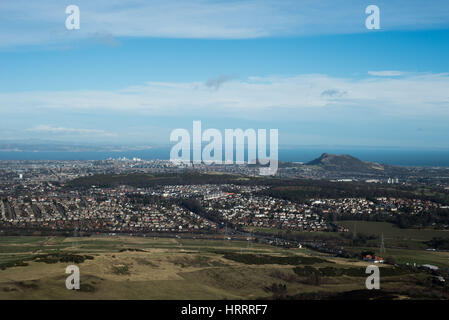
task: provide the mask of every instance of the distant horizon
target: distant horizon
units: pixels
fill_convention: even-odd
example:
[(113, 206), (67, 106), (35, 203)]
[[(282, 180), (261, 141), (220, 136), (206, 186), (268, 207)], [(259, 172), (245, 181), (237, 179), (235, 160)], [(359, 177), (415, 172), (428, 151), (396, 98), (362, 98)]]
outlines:
[[(0, 151), (6, 151), (1, 148), (7, 145), (19, 145), (24, 147), (41, 146), (54, 147), (58, 146), (69, 147), (75, 146), (82, 147), (99, 147), (110, 148), (115, 147), (130, 148), (138, 150), (138, 148), (146, 149), (149, 148), (171, 148), (176, 143), (164, 142), (157, 142), (149, 141), (144, 143), (140, 143), (131, 141), (123, 142), (98, 142), (94, 141), (58, 140), (33, 138), (29, 139), (0, 139)], [(400, 145), (377, 145), (343, 144), (328, 144), (324, 143), (320, 144), (306, 144), (284, 143), (277, 144), (283, 149), (300, 148), (318, 148), (343, 149), (347, 148), (352, 149), (375, 149), (384, 150), (395, 149), (421, 151), (419, 150), (428, 151), (449, 150), (449, 144), (444, 146)], [(204, 146), (208, 142), (203, 142)]]
[[(374, 148), (332, 147), (323, 148), (302, 146), (294, 149), (279, 147), (279, 161), (286, 162), (300, 162), (305, 163), (313, 160), (319, 157), (324, 153), (341, 155), (347, 154), (357, 158), (363, 161), (374, 162), (390, 165), (403, 166), (444, 167), (449, 167), (449, 150), (414, 149), (398, 148)], [(143, 160), (151, 160), (155, 159), (164, 160), (169, 160), (170, 154), (170, 148), (167, 146), (140, 150), (112, 151), (0, 151), (0, 161), (5, 160), (15, 160), (19, 161), (26, 160), (55, 161), (72, 161), (105, 160), (109, 158), (117, 159), (125, 157), (129, 159), (136, 158), (140, 158)]]

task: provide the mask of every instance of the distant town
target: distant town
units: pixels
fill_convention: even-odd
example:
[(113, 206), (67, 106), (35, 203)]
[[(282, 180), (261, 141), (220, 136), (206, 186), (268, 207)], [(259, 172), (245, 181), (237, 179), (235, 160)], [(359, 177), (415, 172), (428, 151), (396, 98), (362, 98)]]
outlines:
[[(415, 197), (393, 193), (385, 196), (372, 195), (344, 194), (340, 196), (309, 196), (305, 194), (299, 199), (276, 195), (276, 177), (286, 181), (325, 181), (346, 186), (352, 183), (361, 183), (365, 186), (374, 185), (396, 186), (407, 190), (417, 185), (434, 188), (448, 194), (449, 168), (410, 168), (374, 166), (351, 157), (335, 157), (326, 154), (310, 165), (282, 163), (277, 176), (267, 180), (257, 176), (257, 167), (249, 165), (196, 165), (174, 164), (169, 161), (119, 158), (100, 161), (0, 161), (1, 230), (35, 230), (77, 232), (122, 233), (168, 232), (177, 233), (193, 232), (212, 233), (223, 232), (227, 225), (244, 230), (257, 228), (308, 231), (348, 230), (332, 223), (337, 218), (377, 216), (420, 215), (449, 208), (447, 199), (425, 197), (423, 191)], [(119, 182), (109, 185), (100, 181), (96, 182), (95, 177), (134, 176), (182, 176), (191, 174), (205, 175), (215, 178), (213, 182), (184, 180), (139, 185), (139, 181), (128, 184)], [(71, 182), (90, 177), (89, 182), (80, 186)], [(444, 223), (436, 227), (444, 229), (449, 227)], [(397, 173), (396, 177), (390, 177), (388, 173)]]

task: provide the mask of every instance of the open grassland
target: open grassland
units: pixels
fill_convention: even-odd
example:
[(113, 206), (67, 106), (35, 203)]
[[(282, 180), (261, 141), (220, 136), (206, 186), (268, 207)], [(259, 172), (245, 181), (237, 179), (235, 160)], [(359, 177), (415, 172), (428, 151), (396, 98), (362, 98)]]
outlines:
[(355, 221), (349, 220), (347, 221), (338, 221), (339, 224), (349, 229), (348, 233), (338, 232), (316, 232), (298, 231), (264, 228), (248, 228), (247, 231), (250, 232), (261, 233), (274, 236), (295, 238), (299, 241), (339, 241), (347, 242), (353, 238), (354, 233), (359, 236), (372, 237), (366, 239), (366, 246), (380, 246), (381, 235), (383, 234), (384, 238), (384, 243), (387, 248), (424, 250), (430, 247), (425, 243), (433, 238), (438, 238), (449, 239), (449, 231), (428, 229), (401, 229), (390, 223), (384, 222), (362, 221)]
[(355, 233), (367, 236), (375, 235), (379, 239), (375, 240), (369, 241), (368, 245), (375, 246), (379, 246), (382, 233), (384, 238), (385, 247), (417, 250), (424, 250), (430, 247), (425, 242), (430, 240), (433, 238), (449, 238), (449, 231), (428, 229), (401, 229), (390, 223), (384, 222), (362, 221), (340, 221), (339, 224), (349, 229), (350, 233)]
[(245, 230), (249, 232), (260, 233), (275, 236), (284, 237), (288, 235), (302, 239), (307, 241), (314, 240), (326, 240), (343, 239), (343, 233), (339, 232), (335, 232), (315, 231), (313, 232), (305, 231), (289, 230), (272, 228), (254, 227), (249, 227)]
[[(248, 241), (233, 241), (163, 238), (117, 237), (65, 238), (61, 237), (0, 237), (0, 299), (248, 299), (271, 298), (309, 298), (353, 292), (365, 291), (365, 269), (368, 264), (362, 261), (336, 258), (302, 249), (286, 249), (255, 243), (248, 245)], [(439, 287), (430, 289), (426, 288), (428, 275), (414, 270), (395, 268), (391, 266), (381, 266), (382, 289), (394, 293), (396, 297), (412, 297), (412, 292), (431, 292), (439, 297), (445, 294), (445, 289)], [(81, 275), (81, 289), (76, 291), (65, 289), (65, 268), (72, 264), (79, 266)]]
[(402, 229), (397, 227), (390, 223), (384, 222), (360, 221), (340, 221), (339, 224), (348, 228), (352, 232), (355, 228), (357, 233), (368, 235), (375, 235), (380, 236), (383, 232), (385, 239), (395, 239), (417, 241), (426, 241), (436, 237), (449, 238), (449, 231), (442, 230), (424, 229)]
[[(383, 257), (389, 257), (393, 258), (396, 263), (405, 264), (407, 263), (411, 265), (415, 264), (417, 265), (428, 264), (435, 265), (439, 267), (444, 269), (449, 267), (449, 252), (436, 252), (423, 250), (403, 249), (387, 248)], [(347, 250), (352, 252), (357, 253), (370, 250), (376, 252), (376, 254), (379, 254), (379, 247), (348, 247)]]

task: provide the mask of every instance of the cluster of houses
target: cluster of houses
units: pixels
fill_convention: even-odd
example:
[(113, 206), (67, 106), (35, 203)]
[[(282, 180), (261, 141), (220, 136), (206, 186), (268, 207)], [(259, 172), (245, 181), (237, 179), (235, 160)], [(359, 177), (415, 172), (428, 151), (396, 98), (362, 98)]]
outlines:
[(445, 208), (441, 204), (434, 202), (417, 199), (395, 198), (379, 197), (372, 201), (365, 198), (350, 198), (326, 199), (310, 200), (311, 205), (316, 208), (319, 208), (321, 212), (325, 213), (346, 214), (360, 214), (385, 213), (405, 212), (411, 214), (417, 214), (439, 208)]
[[(2, 210), (1, 225), (22, 228), (39, 228), (49, 230), (72, 230), (76, 228), (83, 231), (136, 232), (192, 232), (202, 230), (216, 230), (217, 226), (214, 222), (208, 220), (174, 203), (135, 203), (129, 198), (127, 187), (115, 189), (104, 189), (98, 188), (87, 195), (80, 195), (77, 191), (63, 192), (54, 192), (34, 197), (23, 196), (9, 197), (1, 203)], [(14, 211), (13, 215), (6, 212)]]
[(267, 186), (256, 186), (225, 184), (167, 185), (148, 188), (139, 188), (124, 186), (113, 188), (104, 188), (93, 186), (85, 191), (66, 191), (50, 182), (40, 183), (36, 182), (22, 185), (22, 192), (15, 195), (9, 195), (1, 201), (1, 223), (18, 227), (40, 227), (52, 230), (69, 229), (78, 225), (87, 230), (107, 230), (113, 232), (165, 231), (176, 232), (204, 230), (217, 230), (217, 224), (172, 202), (139, 204), (133, 202), (131, 198), (135, 195), (169, 199), (190, 198), (199, 199), (208, 216), (217, 215), (218, 220), (225, 221), (244, 227), (271, 228), (312, 231), (324, 231), (329, 229), (325, 214), (352, 214), (386, 212), (393, 214), (397, 212), (418, 213), (441, 207), (438, 203), (416, 199), (388, 198), (384, 197), (370, 200), (364, 198), (312, 199), (305, 203), (299, 203), (267, 196), (260, 192), (268, 188)]
[(203, 199), (202, 204), (204, 208), (212, 214), (217, 214), (222, 219), (230, 222), (236, 225), (263, 228), (278, 228), (295, 230), (318, 231), (322, 231), (327, 229), (328, 225), (321, 215), (306, 204), (299, 204), (286, 200), (279, 199), (267, 196), (255, 195), (253, 193), (236, 192), (224, 194), (222, 197), (208, 198)]

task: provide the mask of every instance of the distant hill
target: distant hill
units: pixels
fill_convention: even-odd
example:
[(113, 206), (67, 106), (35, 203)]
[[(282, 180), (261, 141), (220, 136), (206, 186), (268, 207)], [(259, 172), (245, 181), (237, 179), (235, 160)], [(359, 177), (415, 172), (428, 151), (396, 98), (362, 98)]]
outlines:
[(319, 166), (326, 170), (335, 171), (342, 171), (365, 172), (381, 172), (385, 170), (385, 166), (374, 162), (366, 162), (349, 155), (337, 155), (333, 154), (323, 153), (320, 157), (309, 162), (305, 165), (315, 166)]

